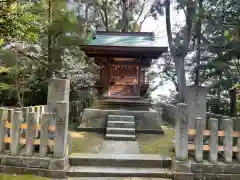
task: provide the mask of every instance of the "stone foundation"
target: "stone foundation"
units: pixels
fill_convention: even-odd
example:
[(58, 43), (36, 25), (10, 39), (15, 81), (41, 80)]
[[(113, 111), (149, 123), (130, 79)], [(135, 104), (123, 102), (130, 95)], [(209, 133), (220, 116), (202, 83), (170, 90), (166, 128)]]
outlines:
[(65, 178), (66, 174), (66, 171), (69, 167), (69, 161), (68, 157), (62, 158), (64, 159), (44, 158), (32, 157), (18, 156), (14, 156), (2, 155), (0, 158), (0, 163), (1, 161), (0, 168), (0, 173), (11, 174), (24, 174), (24, 175), (28, 174), (45, 177), (56, 178)]
[(225, 164), (220, 162), (216, 164), (212, 164), (208, 162), (201, 163), (197, 163), (193, 161), (175, 161), (173, 164), (174, 180), (183, 180), (181, 179), (188, 180), (235, 180), (239, 180), (240, 178), (240, 173), (239, 175), (240, 169), (240, 164), (233, 163), (231, 164)]
[(158, 112), (152, 109), (148, 111), (140, 111), (120, 110), (99, 109), (86, 108), (88, 109), (85, 109), (83, 115), (79, 128), (83, 129), (85, 128), (96, 129), (101, 129), (106, 128), (108, 115), (119, 115), (130, 116), (134, 116), (135, 124), (136, 128), (135, 126), (136, 131), (143, 130), (161, 130), (161, 124), (162, 120), (161, 116), (161, 112)]

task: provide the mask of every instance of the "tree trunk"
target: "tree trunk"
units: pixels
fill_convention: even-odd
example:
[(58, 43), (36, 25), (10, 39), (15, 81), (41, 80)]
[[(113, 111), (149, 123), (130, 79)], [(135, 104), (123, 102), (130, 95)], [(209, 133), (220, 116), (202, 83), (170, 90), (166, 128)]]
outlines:
[(178, 88), (179, 102), (184, 102), (185, 99), (184, 98), (185, 94), (184, 96), (184, 91), (186, 84), (185, 69), (184, 56), (179, 57), (177, 56), (173, 57), (174, 59), (176, 71), (178, 83)]
[(202, 4), (203, 0), (200, 0), (199, 3), (199, 10), (198, 21), (196, 26), (196, 30), (197, 46), (196, 62), (195, 77), (195, 86), (199, 86), (200, 70), (200, 66), (201, 50), (201, 35), (202, 23), (201, 19), (202, 17), (201, 15), (202, 11), (203, 7), (202, 9)]
[(127, 0), (123, 0), (123, 15), (122, 19), (124, 23), (124, 27), (123, 31), (126, 32), (128, 32), (129, 22), (128, 24), (127, 10), (128, 9), (127, 6)]

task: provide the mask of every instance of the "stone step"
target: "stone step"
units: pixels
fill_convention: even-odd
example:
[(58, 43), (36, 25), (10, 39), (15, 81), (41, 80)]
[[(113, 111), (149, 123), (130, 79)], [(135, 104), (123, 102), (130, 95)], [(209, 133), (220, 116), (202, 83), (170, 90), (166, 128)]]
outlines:
[(158, 168), (134, 168), (114, 167), (106, 167), (86, 166), (71, 166), (67, 172), (67, 176), (70, 177), (146, 177), (151, 178), (149, 177), (156, 178), (170, 178), (170, 179), (174, 176), (172, 171), (168, 169)]
[(109, 115), (108, 117), (108, 121), (121, 121), (134, 122), (134, 116), (130, 116), (116, 115)]
[(107, 127), (114, 128), (135, 128), (135, 123), (134, 122), (120, 121), (108, 121), (107, 123)]
[(130, 135), (126, 134), (128, 135), (124, 134), (106, 134), (105, 139), (110, 140), (125, 141), (135, 141), (136, 140), (136, 136), (134, 135)]
[(90, 154), (73, 154), (69, 156), (69, 162), (71, 166), (105, 166), (126, 167), (139, 167), (158, 168), (167, 168), (171, 167), (171, 158), (163, 156), (152, 154), (94, 154), (88, 153)]
[(135, 129), (133, 128), (107, 128), (107, 134), (129, 134), (134, 135), (135, 133)]

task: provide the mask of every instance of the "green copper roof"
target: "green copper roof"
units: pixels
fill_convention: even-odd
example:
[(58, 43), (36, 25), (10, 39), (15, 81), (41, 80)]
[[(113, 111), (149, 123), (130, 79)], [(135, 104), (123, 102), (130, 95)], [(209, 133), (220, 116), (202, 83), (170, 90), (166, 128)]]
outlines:
[(132, 47), (162, 47), (155, 41), (154, 41), (152, 36), (150, 35), (127, 35), (129, 34), (123, 35), (117, 35), (117, 33), (115, 34), (105, 34), (107, 35), (102, 34), (98, 34), (96, 35), (96, 39), (91, 39), (88, 43), (87, 45), (106, 46), (118, 46), (127, 47), (125, 46)]

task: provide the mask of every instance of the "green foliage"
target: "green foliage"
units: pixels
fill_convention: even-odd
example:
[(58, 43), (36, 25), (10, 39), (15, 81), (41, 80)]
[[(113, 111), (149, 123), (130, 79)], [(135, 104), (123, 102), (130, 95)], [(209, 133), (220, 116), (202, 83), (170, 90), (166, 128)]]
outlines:
[[(0, 11), (4, 14), (0, 18), (1, 27), (0, 32), (1, 45), (0, 56), (0, 100), (2, 105), (25, 105), (46, 104), (48, 79), (54, 75), (60, 78), (64, 78), (70, 75), (72, 78), (72, 87), (83, 87), (81, 83), (84, 83), (88, 89), (93, 82), (82, 82), (81, 81), (80, 71), (89, 63), (86, 59), (84, 54), (78, 46), (84, 42), (87, 36), (83, 24), (79, 23), (76, 13), (68, 9), (67, 5), (67, 1), (63, 0), (57, 2), (53, 1), (50, 5), (48, 0), (41, 0), (40, 3), (17, 3), (17, 1), (13, 1), (9, 4), (3, 4)], [(80, 89), (72, 88), (73, 92)], [(92, 77), (92, 72), (87, 75)], [(88, 81), (94, 81), (94, 77)]]

